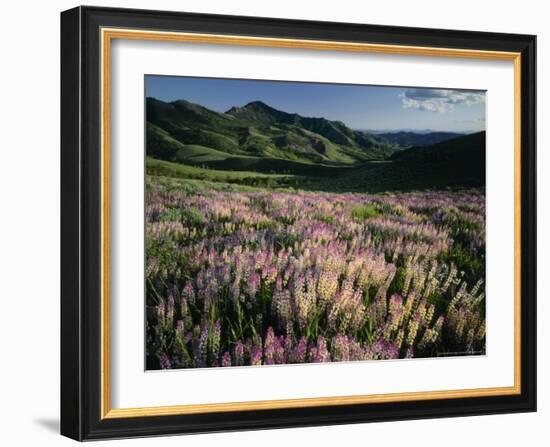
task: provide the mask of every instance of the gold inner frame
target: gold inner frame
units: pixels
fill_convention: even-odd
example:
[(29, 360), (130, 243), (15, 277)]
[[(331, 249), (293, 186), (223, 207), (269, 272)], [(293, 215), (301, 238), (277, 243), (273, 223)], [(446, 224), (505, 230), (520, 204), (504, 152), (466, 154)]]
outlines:
[[(512, 395), (521, 393), (521, 207), (521, 53), (507, 52), (361, 43), (222, 35), (150, 31), (127, 29), (101, 28), (101, 241), (101, 418), (119, 418), (257, 410), (295, 408), (438, 399)], [(111, 408), (110, 365), (110, 180), (110, 77), (111, 64), (110, 52), (112, 39), (119, 39), (249, 46), (258, 46), (262, 47), (374, 53), (514, 61), (514, 67), (514, 385), (507, 387), (483, 388), (345, 396), (332, 396), (311, 398), (201, 404), (131, 408)]]

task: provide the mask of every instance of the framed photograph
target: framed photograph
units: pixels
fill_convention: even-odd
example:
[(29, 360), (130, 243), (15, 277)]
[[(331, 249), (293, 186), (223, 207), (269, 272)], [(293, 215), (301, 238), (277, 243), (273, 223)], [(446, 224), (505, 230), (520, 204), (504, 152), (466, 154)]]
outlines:
[(62, 234), (61, 433), (78, 440), (536, 411), (536, 351), (535, 36), (88, 7), (80, 7), (61, 13), (61, 230)]

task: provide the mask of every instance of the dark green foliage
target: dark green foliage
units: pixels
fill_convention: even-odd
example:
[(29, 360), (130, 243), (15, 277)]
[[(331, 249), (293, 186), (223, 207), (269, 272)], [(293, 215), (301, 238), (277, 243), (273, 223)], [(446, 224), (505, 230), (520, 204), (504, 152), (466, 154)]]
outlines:
[(282, 159), (270, 159), (254, 157), (231, 157), (224, 160), (212, 160), (201, 163), (201, 166), (206, 166), (214, 169), (234, 171), (248, 171), (259, 172), (269, 174), (280, 174), (299, 175), (315, 177), (333, 177), (351, 172), (351, 167), (345, 167), (331, 166), (324, 164), (313, 164), (293, 161)]
[(475, 134), (464, 136), (426, 147), (409, 149), (394, 153), (387, 162), (370, 162), (336, 179), (324, 182), (312, 183), (311, 189), (326, 189), (336, 191), (378, 192), (470, 187), (483, 187), (485, 183), (485, 131)]

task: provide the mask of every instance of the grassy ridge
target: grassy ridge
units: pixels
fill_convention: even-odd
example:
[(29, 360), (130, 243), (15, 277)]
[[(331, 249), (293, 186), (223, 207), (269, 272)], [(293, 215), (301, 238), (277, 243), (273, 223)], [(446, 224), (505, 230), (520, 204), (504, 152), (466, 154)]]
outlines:
[(367, 163), (362, 167), (351, 171), (344, 175), (333, 179), (311, 183), (307, 188), (315, 190), (348, 191), (364, 192), (402, 191), (469, 187), (483, 187), (485, 183), (485, 131), (475, 134), (464, 136), (426, 147), (413, 148), (395, 153), (386, 163)]
[(323, 163), (347, 165), (355, 165), (366, 160), (383, 159), (393, 152), (393, 145), (382, 139), (366, 133), (350, 129), (342, 123), (321, 118), (309, 118), (276, 110), (260, 102), (254, 102), (238, 108), (233, 108), (225, 113), (219, 113), (196, 104), (181, 100), (168, 103), (152, 98), (147, 98), (147, 121), (148, 155), (168, 161), (176, 161), (176, 154), (182, 150), (181, 145), (195, 145), (209, 149), (219, 159), (223, 158), (219, 151), (229, 156), (252, 156), (262, 158), (272, 158), (305, 163)]
[(342, 123), (321, 118), (308, 118), (276, 110), (258, 101), (222, 114), (182, 100), (169, 103), (147, 98), (147, 170), (148, 174), (234, 184), (278, 188), (297, 187), (310, 190), (346, 192), (378, 192), (470, 187), (483, 187), (485, 183), (485, 132), (455, 138), (427, 146), (421, 146), (393, 152), (390, 146), (381, 144), (373, 135), (349, 129)]
[(409, 149), (394, 155), (389, 161), (370, 161), (357, 168), (349, 168), (300, 163), (274, 159), (268, 160), (255, 157), (231, 157), (221, 160), (216, 158), (216, 153), (198, 146), (187, 148), (185, 161), (196, 165), (176, 163), (151, 158), (147, 159), (147, 174), (233, 184), (279, 188), (295, 187), (315, 191), (360, 192), (404, 191), (448, 188), (481, 187), (485, 186), (485, 132), (451, 140), (428, 147)]

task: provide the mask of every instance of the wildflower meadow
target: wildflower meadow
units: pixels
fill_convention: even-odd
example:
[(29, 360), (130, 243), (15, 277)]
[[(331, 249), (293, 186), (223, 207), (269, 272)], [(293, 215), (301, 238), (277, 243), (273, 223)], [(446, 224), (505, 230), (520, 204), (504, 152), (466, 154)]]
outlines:
[(375, 194), (266, 189), (148, 176), (146, 199), (146, 259), (147, 369), (220, 367), (301, 363), (378, 360), (485, 354), (485, 195), (482, 188), (473, 189)]

